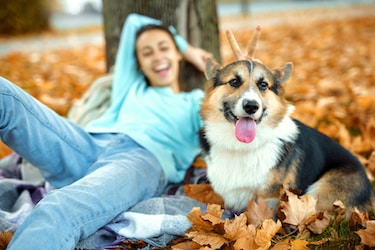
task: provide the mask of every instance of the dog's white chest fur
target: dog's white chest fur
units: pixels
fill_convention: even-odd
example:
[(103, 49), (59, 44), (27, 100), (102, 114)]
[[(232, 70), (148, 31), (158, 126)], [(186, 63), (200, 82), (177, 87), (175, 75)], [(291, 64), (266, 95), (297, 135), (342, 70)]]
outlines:
[(218, 124), (206, 124), (207, 136), (212, 141), (209, 156), (205, 159), (208, 167), (207, 172), (208, 178), (216, 192), (224, 198), (226, 208), (230, 209), (241, 210), (245, 209), (249, 200), (252, 199), (256, 191), (265, 187), (270, 170), (278, 163), (284, 142), (294, 140), (298, 132), (297, 127), (291, 119), (287, 116), (279, 125), (276, 129), (266, 128), (259, 128), (256, 139), (252, 143), (248, 144), (239, 142), (234, 138), (233, 133), (229, 133), (228, 126), (232, 125), (228, 123)]

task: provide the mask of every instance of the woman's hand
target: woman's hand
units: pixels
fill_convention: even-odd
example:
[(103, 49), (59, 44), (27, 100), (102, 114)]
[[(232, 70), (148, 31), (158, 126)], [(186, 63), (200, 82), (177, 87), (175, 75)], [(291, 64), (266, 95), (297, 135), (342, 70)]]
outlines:
[(200, 48), (191, 46), (192, 45), (188, 45), (186, 49), (183, 54), (184, 59), (195, 66), (196, 68), (202, 72), (205, 72), (206, 62), (208, 58), (212, 58), (212, 54)]

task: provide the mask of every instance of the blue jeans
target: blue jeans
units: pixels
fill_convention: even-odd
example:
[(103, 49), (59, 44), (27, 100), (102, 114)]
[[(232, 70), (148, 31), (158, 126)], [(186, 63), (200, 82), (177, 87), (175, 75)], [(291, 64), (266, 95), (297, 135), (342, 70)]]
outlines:
[(0, 78), (0, 136), (2, 141), (28, 161), (39, 168), (47, 181), (57, 188), (39, 202), (32, 213), (17, 230), (10, 244), (8, 249), (73, 249), (79, 240), (90, 235), (110, 221), (120, 213), (127, 210), (140, 201), (160, 194), (165, 185), (163, 171), (157, 160), (153, 155), (124, 134), (90, 134), (75, 124), (57, 114), (5, 79)]

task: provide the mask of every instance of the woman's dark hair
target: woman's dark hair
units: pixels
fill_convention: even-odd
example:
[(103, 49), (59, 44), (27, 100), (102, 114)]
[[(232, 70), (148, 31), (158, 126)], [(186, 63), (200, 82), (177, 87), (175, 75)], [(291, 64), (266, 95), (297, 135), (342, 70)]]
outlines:
[(143, 26), (137, 31), (136, 36), (136, 41), (137, 41), (140, 35), (147, 31), (154, 30), (159, 30), (164, 31), (169, 34), (169, 35), (172, 39), (177, 49), (178, 49), (176, 42), (174, 39), (174, 35), (173, 34), (168, 27), (161, 25), (152, 24), (148, 24), (148, 25)]

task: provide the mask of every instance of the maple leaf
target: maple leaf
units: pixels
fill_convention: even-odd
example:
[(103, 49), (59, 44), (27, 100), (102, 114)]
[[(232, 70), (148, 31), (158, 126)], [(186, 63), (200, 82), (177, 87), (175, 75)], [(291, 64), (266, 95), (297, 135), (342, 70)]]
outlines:
[(213, 229), (213, 225), (209, 221), (205, 220), (202, 218), (203, 214), (200, 209), (199, 207), (194, 207), (189, 213), (187, 217), (189, 221), (192, 225), (193, 230), (197, 230), (199, 231), (201, 230), (206, 231), (210, 231)]
[(332, 219), (333, 219), (333, 215), (329, 213), (326, 211), (322, 212), (319, 212), (313, 215), (308, 218), (308, 221), (305, 220), (304, 222), (309, 230), (315, 234), (320, 234), (329, 226)]
[(375, 231), (375, 220), (370, 220), (366, 222), (366, 229), (362, 229), (355, 232), (356, 233), (360, 236), (361, 240), (361, 243), (370, 247), (375, 247), (375, 237), (374, 239)]
[(184, 184), (184, 189), (185, 195), (200, 202), (208, 204), (217, 204), (222, 206), (223, 208), (224, 204), (224, 203), (223, 199), (219, 195), (215, 193), (211, 185), (212, 184), (186, 184), (185, 186)]
[(308, 194), (303, 195), (299, 197), (295, 194), (285, 189), (286, 194), (288, 197), (288, 201), (280, 201), (281, 211), (285, 214), (285, 218), (283, 222), (294, 226), (298, 226), (299, 232), (303, 232), (306, 227), (304, 223), (307, 219), (316, 214), (316, 206), (317, 200)]
[(280, 221), (278, 219), (277, 222), (276, 222), (271, 219), (267, 219), (263, 221), (262, 226), (256, 233), (255, 242), (259, 247), (256, 249), (268, 249), (271, 245), (271, 240), (276, 234), (280, 229), (282, 225)]
[(241, 250), (239, 249), (248, 250), (254, 249), (258, 246), (255, 243), (256, 228), (253, 224), (247, 225), (247, 221), (246, 217), (244, 213), (235, 216), (234, 220), (227, 219), (224, 224), (224, 228), (225, 232), (224, 237), (235, 242), (232, 247), (236, 250)]
[(250, 250), (255, 249), (258, 247), (256, 243), (255, 244), (256, 227), (253, 225), (251, 224), (247, 226), (246, 229), (243, 229), (242, 233), (238, 236), (233, 246), (234, 249), (237, 250), (241, 250), (239, 249), (246, 250)]
[(202, 232), (192, 231), (194, 232), (190, 232), (186, 233), (187, 236), (192, 238), (193, 241), (201, 245), (202, 246), (208, 246), (212, 248), (213, 249), (219, 249), (224, 245), (229, 243), (229, 241), (223, 236), (219, 234), (210, 232)]
[(253, 224), (257, 226), (261, 225), (264, 220), (273, 218), (274, 214), (274, 213), (272, 209), (268, 207), (268, 201), (264, 199), (258, 197), (257, 201), (253, 200), (250, 200), (248, 204), (247, 209), (245, 212), (247, 219), (249, 224)]
[(241, 237), (246, 236), (250, 233), (249, 229), (247, 226), (247, 221), (246, 217), (244, 213), (239, 214), (241, 215), (235, 215), (235, 218), (232, 220), (226, 219), (224, 223), (224, 227), (225, 233), (224, 235), (227, 239), (232, 240), (236, 240)]
[(306, 240), (301, 239), (297, 239), (292, 241), (291, 242), (292, 248), (290, 249), (297, 250), (309, 250), (310, 248), (306, 246), (310, 243)]

